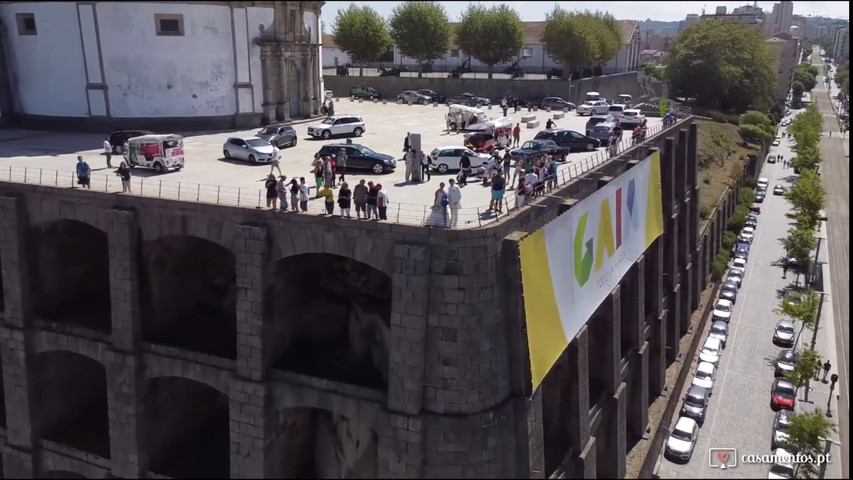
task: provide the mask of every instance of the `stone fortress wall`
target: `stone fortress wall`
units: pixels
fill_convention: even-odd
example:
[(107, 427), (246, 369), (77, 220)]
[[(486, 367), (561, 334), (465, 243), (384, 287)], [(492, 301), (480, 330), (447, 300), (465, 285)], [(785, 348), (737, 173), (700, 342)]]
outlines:
[[(697, 232), (696, 129), (689, 117), (671, 130), (609, 162), (498, 223), (474, 230), (446, 230), (308, 216), (281, 216), (273, 212), (19, 184), (0, 183), (0, 269), (2, 273), (0, 345), (3, 379), (0, 395), (0, 442), (5, 477), (120, 478), (225, 477), (238, 478), (347, 477), (446, 478), (542, 477), (556, 472), (579, 477), (623, 477), (628, 444), (646, 432), (649, 405), (665, 387), (664, 370), (679, 356), (679, 343), (703, 288), (730, 209), (721, 207), (702, 239)], [(651, 148), (661, 148), (665, 232), (640, 259), (571, 343), (540, 389), (530, 392), (517, 243), (648, 155)]]

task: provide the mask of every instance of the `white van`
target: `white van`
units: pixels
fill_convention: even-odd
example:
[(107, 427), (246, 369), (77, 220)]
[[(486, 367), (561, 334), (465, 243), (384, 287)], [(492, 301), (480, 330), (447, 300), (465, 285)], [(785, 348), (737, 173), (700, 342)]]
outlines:
[(139, 167), (151, 168), (159, 174), (169, 170), (181, 170), (184, 166), (183, 136), (175, 134), (151, 134), (128, 139), (124, 147), (124, 158), (130, 168)]
[(608, 114), (612, 116), (616, 121), (620, 121), (622, 117), (624, 112), (627, 108), (627, 105), (623, 104), (611, 104), (608, 109)]
[[(470, 126), (489, 121), (486, 114), (482, 109), (458, 104), (450, 104), (447, 116), (448, 123), (451, 130), (467, 130)], [(458, 119), (459, 124), (456, 123)]]
[(597, 101), (601, 99), (600, 94), (601, 93), (592, 91), (590, 92), (586, 92), (585, 95), (585, 101), (589, 102), (592, 101)]
[(623, 104), (625, 104), (627, 108), (630, 108), (632, 104), (632, 96), (628, 94), (619, 94), (618, 97), (618, 101)]

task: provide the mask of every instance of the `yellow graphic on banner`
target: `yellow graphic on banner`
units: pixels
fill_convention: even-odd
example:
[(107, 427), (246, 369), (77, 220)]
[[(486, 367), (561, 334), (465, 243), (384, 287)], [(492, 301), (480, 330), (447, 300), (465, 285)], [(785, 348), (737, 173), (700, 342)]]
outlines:
[(524, 298), (524, 305), (527, 322), (529, 352), (531, 361), (532, 381), (534, 388), (538, 386), (569, 342), (564, 332), (556, 302), (545, 242), (545, 230), (541, 229), (526, 238), (520, 245), (521, 268)]
[(651, 162), (650, 166), (648, 194), (646, 213), (645, 245), (647, 249), (658, 236), (662, 235), (663, 231), (662, 202), (662, 189), (660, 171), (660, 153), (656, 151), (650, 158)]

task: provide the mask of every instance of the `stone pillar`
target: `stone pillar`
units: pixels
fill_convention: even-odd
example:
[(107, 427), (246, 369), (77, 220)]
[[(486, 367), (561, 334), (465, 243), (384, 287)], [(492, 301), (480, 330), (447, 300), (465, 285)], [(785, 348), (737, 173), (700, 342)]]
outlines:
[(676, 149), (674, 167), (675, 177), (675, 198), (676, 202), (680, 202), (684, 200), (688, 193), (687, 188), (688, 184), (687, 177), (687, 164), (689, 163), (688, 142), (688, 130), (682, 127), (678, 132), (678, 136)]
[(106, 363), (110, 448), (111, 452), (110, 461), (112, 475), (117, 478), (141, 478), (148, 464), (147, 453), (143, 447), (144, 423), (143, 401), (145, 392), (145, 382), (142, 362), (131, 353), (115, 351)]
[(680, 318), (681, 312), (681, 294), (680, 285), (676, 284), (672, 291), (668, 293), (667, 306), (669, 315), (667, 339), (667, 361), (671, 362), (675, 361), (680, 353), (680, 339), (683, 334), (682, 325)]
[(598, 458), (597, 474), (602, 478), (614, 478), (619, 479), (624, 478), (626, 471), (627, 442), (626, 435), (627, 399), (627, 390), (624, 383), (620, 383), (614, 394), (608, 399), (602, 414), (602, 424), (599, 428), (600, 434), (596, 437), (604, 444), (599, 445), (599, 454), (604, 454), (607, 458)]
[(656, 239), (644, 255), (647, 259), (645, 267), (645, 285), (646, 311), (648, 315), (657, 315), (661, 307), (663, 292), (663, 243), (664, 239), (662, 235)]
[[(588, 328), (585, 324), (570, 343), (567, 350), (568, 360), (567, 364), (569, 379), (569, 435), (572, 452), (580, 452), (571, 459), (572, 469), (576, 476), (583, 474), (585, 478), (595, 478), (595, 451), (594, 438), (590, 438), (589, 391), (590, 387), (589, 370), (589, 333)], [(591, 476), (587, 476), (584, 472), (591, 472)]]
[(0, 196), (0, 258), (2, 262), (2, 272), (4, 303), (3, 322), (0, 326), (0, 358), (2, 362), (2, 371), (7, 417), (7, 437), (3, 450), (3, 469), (5, 478), (33, 478), (35, 473), (33, 451), (36, 444), (36, 434), (31, 416), (29, 359), (32, 355), (31, 337), (25, 333), (31, 328), (32, 316), (32, 306), (27, 245), (27, 232), (29, 224), (23, 197), (13, 196)]
[(649, 364), (650, 342), (644, 342), (642, 346), (638, 351), (632, 364), (630, 380), (628, 384), (628, 406), (629, 410), (627, 415), (628, 423), (628, 427), (633, 435), (638, 438), (643, 436), (648, 425), (649, 389)]
[(393, 246), (394, 270), (392, 281), (391, 340), (388, 373), (388, 387), (387, 406), (389, 410), (414, 415), (422, 412), (424, 393), (425, 359), (427, 317), (429, 313), (429, 282), (430, 260), (428, 246), (401, 242)]
[(264, 266), (268, 259), (267, 226), (249, 225), (238, 225), (233, 249), (236, 261), (237, 311), (236, 375), (246, 380), (259, 381), (266, 379), (266, 369), (270, 361), (273, 337), (267, 330), (263, 312), (263, 293), (264, 287), (263, 282)]
[(663, 393), (666, 382), (665, 374), (666, 372), (666, 352), (667, 340), (666, 336), (667, 326), (667, 311), (661, 311), (655, 320), (652, 330), (652, 342), (650, 342), (651, 349), (649, 353), (649, 395), (659, 396)]
[(231, 478), (269, 478), (265, 471), (265, 447), (269, 441), (275, 438), (274, 424), (275, 414), (272, 410), (271, 394), (268, 386), (264, 383), (245, 379), (233, 376), (230, 383), (229, 396), (231, 456), (230, 461)]
[(261, 59), (263, 83), (263, 100), (262, 109), (263, 107), (262, 119), (264, 123), (272, 123), (276, 120), (275, 103), (275, 92), (274, 77), (272, 57), (268, 46), (261, 46)]
[(641, 266), (643, 255), (638, 260), (629, 270), (626, 275), (620, 283), (621, 301), (621, 325), (620, 329), (621, 347), (623, 354), (639, 347), (644, 333), (645, 317), (645, 310), (644, 299), (640, 291), (642, 287), (644, 272)]
[(603, 359), (604, 363), (601, 367), (601, 372), (608, 394), (613, 394), (618, 387), (621, 379), (621, 288), (617, 285), (602, 304), (602, 318), (605, 344), (603, 345), (604, 351)]
[(139, 301), (139, 268), (138, 264), (139, 240), (139, 231), (135, 210), (112, 209), (110, 213), (110, 221), (108, 233), (110, 276), (110, 284), (112, 345), (115, 350), (126, 352), (138, 352), (142, 339), (142, 322)]
[(389, 424), (381, 427), (377, 436), (379, 460), (377, 474), (378, 478), (423, 478), (425, 438), (424, 417), (420, 416), (416, 417), (395, 413), (389, 413)]
[(275, 87), (277, 93), (275, 113), (277, 121), (291, 121), (289, 99), (292, 98), (292, 92), (289, 91), (290, 84), (287, 69), (287, 60), (282, 51), (278, 50), (274, 52), (273, 62), (278, 73), (278, 80)]
[(672, 215), (674, 206), (675, 172), (674, 168), (675, 158), (675, 142), (671, 137), (665, 139), (664, 148), (661, 152), (660, 164), (661, 168), (662, 196), (662, 209), (664, 221)]

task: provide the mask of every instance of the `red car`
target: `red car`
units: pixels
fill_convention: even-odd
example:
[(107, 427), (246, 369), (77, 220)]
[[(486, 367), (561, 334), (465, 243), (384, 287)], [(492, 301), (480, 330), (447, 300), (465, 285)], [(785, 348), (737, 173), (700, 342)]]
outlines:
[(465, 145), (478, 153), (491, 153), (496, 146), (496, 140), (493, 135), (486, 133), (475, 133), (469, 134), (465, 141)]
[(786, 378), (776, 378), (772, 384), (771, 393), (771, 400), (770, 404), (772, 409), (775, 410), (784, 409), (793, 411), (795, 407), (796, 397), (796, 390), (792, 382)]

